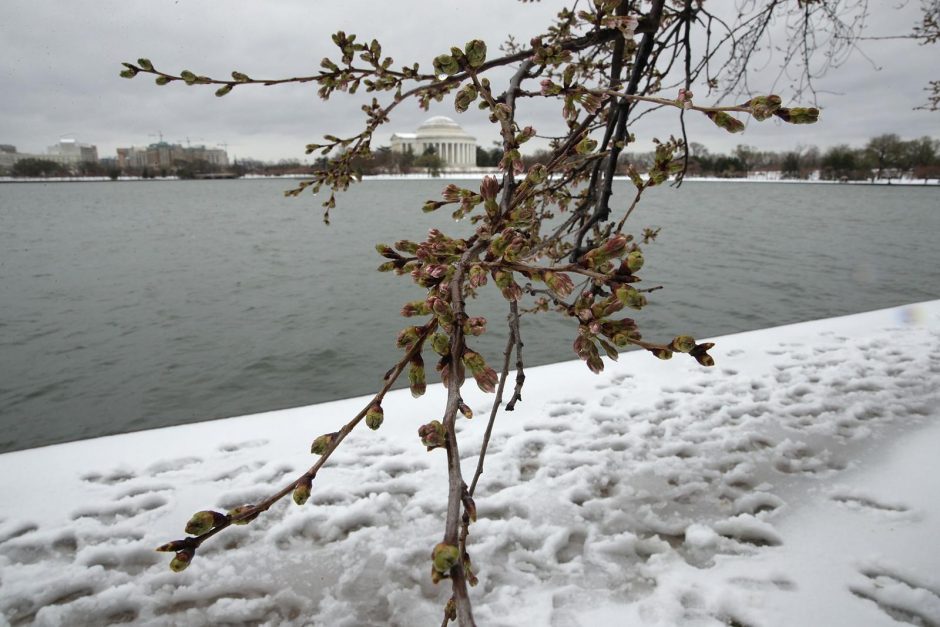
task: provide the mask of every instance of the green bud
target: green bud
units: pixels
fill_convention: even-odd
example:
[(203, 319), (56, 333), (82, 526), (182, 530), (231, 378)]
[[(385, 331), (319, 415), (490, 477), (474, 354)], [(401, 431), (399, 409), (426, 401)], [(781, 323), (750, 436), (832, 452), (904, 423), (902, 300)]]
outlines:
[(778, 109), (775, 114), (786, 122), (794, 124), (809, 124), (817, 122), (819, 113), (818, 108), (810, 108), (796, 107), (787, 109), (783, 108)]
[(413, 357), (410, 361), (408, 374), (411, 394), (415, 398), (422, 396), (426, 390), (426, 379), (423, 359), (419, 353)]
[(233, 79), (239, 82), (247, 82), (251, 80), (248, 76), (240, 72), (234, 71), (231, 74)]
[(465, 46), (464, 53), (466, 57), (468, 65), (472, 68), (478, 68), (486, 61), (487, 48), (484, 41), (477, 39), (469, 41)]
[(139, 58), (137, 62), (141, 69), (148, 71), (153, 71), (153, 66), (150, 60), (146, 58)]
[(642, 267), (644, 263), (644, 258), (642, 252), (636, 250), (628, 254), (626, 261), (627, 266), (632, 273), (639, 271)]
[(459, 550), (456, 546), (444, 543), (438, 543), (434, 548), (432, 552), (432, 561), (434, 569), (441, 574), (447, 574), (459, 562)]
[(226, 518), (223, 514), (213, 511), (200, 511), (193, 515), (186, 525), (185, 532), (191, 535), (198, 536), (206, 533), (216, 526), (224, 522)]
[(658, 358), (662, 360), (667, 360), (671, 359), (673, 354), (672, 351), (664, 349), (655, 349), (650, 351)]
[(293, 501), (298, 505), (304, 505), (311, 495), (312, 479), (308, 476), (305, 475), (297, 484), (294, 489), (292, 495)]
[(176, 553), (176, 554), (170, 563), (170, 569), (174, 572), (181, 572), (189, 566), (194, 556), (195, 552), (193, 549), (184, 549)]
[(716, 125), (732, 133), (743, 132), (745, 128), (744, 123), (724, 111), (709, 111), (705, 113)]
[(433, 66), (436, 74), (448, 76), (458, 73), (460, 69), (458, 61), (451, 55), (444, 54), (436, 57), (433, 62)]
[(133, 78), (137, 75), (138, 71), (134, 69), (126, 69), (120, 72), (120, 77), (129, 79)]
[(768, 119), (780, 108), (782, 102), (780, 97), (776, 95), (771, 95), (767, 96), (756, 96), (743, 105), (750, 108), (750, 113), (756, 120), (761, 121)]
[(695, 347), (695, 340), (690, 336), (684, 335), (682, 336), (678, 336), (673, 339), (671, 343), (671, 348), (677, 352), (688, 353), (692, 351)]
[(447, 356), (450, 352), (450, 340), (446, 335), (439, 333), (432, 334), (431, 342), (431, 346), (434, 351), (441, 356)]
[(379, 429), (384, 420), (384, 412), (380, 404), (373, 404), (369, 409), (365, 417), (365, 421), (368, 427), (373, 430)]
[(316, 438), (313, 442), (311, 448), (311, 453), (313, 454), (322, 455), (329, 449), (333, 442), (337, 433), (335, 432), (322, 435)]
[(161, 86), (168, 84), (172, 80), (168, 77), (164, 76), (156, 76), (155, 81), (156, 85)]
[(426, 446), (429, 450), (445, 446), (446, 442), (446, 432), (444, 426), (440, 421), (435, 420), (418, 428), (418, 434), (421, 439), (422, 444)]
[(455, 110), (461, 113), (467, 111), (470, 105), (476, 100), (478, 93), (476, 89), (473, 85), (467, 85), (457, 93), (454, 104)]
[(232, 85), (225, 85), (216, 90), (215, 95), (218, 97), (222, 97), (229, 93), (232, 89)]
[(189, 85), (193, 85), (198, 77), (192, 72), (188, 70), (184, 70), (180, 73), (180, 77)]

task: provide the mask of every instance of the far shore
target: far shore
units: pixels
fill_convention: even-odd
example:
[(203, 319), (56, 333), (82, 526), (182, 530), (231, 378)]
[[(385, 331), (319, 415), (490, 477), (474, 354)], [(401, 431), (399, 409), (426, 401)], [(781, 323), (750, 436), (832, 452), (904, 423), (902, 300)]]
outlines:
[[(804, 179), (788, 179), (759, 176), (745, 177), (711, 177), (685, 176), (685, 182), (730, 183), (766, 183), (799, 184), (907, 186), (940, 186), (940, 179), (912, 179), (908, 178), (876, 179), (842, 181), (836, 180)], [(150, 178), (122, 176), (115, 179), (103, 177), (55, 177), (43, 178), (21, 177), (0, 177), (0, 183), (76, 183), (99, 182), (159, 182), (204, 179), (181, 179), (175, 176)], [(479, 180), (485, 176), (500, 174), (494, 170), (480, 170), (476, 171), (442, 172), (438, 177), (427, 174), (390, 174), (368, 175), (362, 177), (363, 181), (448, 180)], [(224, 181), (281, 180), (309, 179), (309, 174), (287, 174), (285, 175), (246, 175), (238, 178), (220, 179), (211, 179)], [(614, 180), (630, 181), (628, 176), (615, 176)]]

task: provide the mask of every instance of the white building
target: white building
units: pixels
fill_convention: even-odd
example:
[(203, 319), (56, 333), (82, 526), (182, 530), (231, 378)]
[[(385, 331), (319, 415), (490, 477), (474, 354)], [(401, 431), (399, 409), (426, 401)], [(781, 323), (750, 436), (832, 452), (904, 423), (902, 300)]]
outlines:
[(400, 153), (410, 151), (417, 156), (423, 155), (430, 147), (445, 163), (444, 167), (448, 169), (463, 169), (476, 167), (476, 140), (459, 126), (455, 121), (445, 116), (433, 116), (421, 124), (415, 133), (394, 133), (391, 138), (391, 150)]
[(96, 146), (78, 142), (74, 139), (67, 138), (63, 138), (56, 144), (47, 148), (47, 154), (50, 156), (57, 156), (63, 158), (68, 164), (75, 164), (83, 162), (97, 163), (98, 159), (98, 155)]

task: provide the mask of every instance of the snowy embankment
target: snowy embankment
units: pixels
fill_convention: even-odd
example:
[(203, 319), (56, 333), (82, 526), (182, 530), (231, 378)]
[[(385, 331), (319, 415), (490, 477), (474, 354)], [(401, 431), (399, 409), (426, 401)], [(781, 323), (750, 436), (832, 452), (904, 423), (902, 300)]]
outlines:
[[(579, 361), (531, 369), (518, 411), (500, 414), (477, 497), (479, 521), (471, 527), (469, 546), (481, 583), (471, 591), (480, 625), (847, 625), (940, 624), (940, 301), (718, 338), (715, 369), (702, 369), (689, 358), (660, 362), (646, 354), (629, 353), (595, 377)], [(426, 396), (414, 402), (406, 390), (388, 395), (383, 428), (355, 432), (315, 480), (312, 500), (301, 508), (285, 501), (248, 526), (232, 528), (205, 544), (188, 570), (174, 575), (152, 547), (180, 536), (188, 516), (199, 509), (230, 507), (259, 499), (310, 465), (309, 440), (340, 425), (364, 404), (363, 398), (0, 455), (0, 614), (13, 624), (70, 625), (124, 623), (193, 625), (231, 623), (346, 625), (438, 625), (449, 585), (431, 585), (429, 553), (442, 534), (446, 482), (443, 451), (424, 452), (415, 432), (420, 424), (440, 417), (444, 392), (431, 385)], [(467, 400), (478, 417), (461, 421), (465, 476), (471, 475), (486, 419), (486, 395), (473, 391)]]

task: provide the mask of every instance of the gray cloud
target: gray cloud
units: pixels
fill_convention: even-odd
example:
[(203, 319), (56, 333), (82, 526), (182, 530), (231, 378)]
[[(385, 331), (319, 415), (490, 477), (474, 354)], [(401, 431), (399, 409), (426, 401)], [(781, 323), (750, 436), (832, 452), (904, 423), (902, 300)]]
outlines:
[[(328, 132), (355, 133), (361, 120), (360, 99), (340, 96), (324, 104), (313, 85), (241, 89), (223, 99), (213, 97), (212, 89), (174, 85), (159, 88), (143, 76), (131, 81), (118, 78), (119, 62), (145, 56), (171, 71), (187, 68), (208, 75), (225, 75), (234, 68), (256, 76), (282, 76), (314, 73), (322, 56), (336, 56), (329, 35), (339, 29), (380, 40), (397, 62), (421, 62), (426, 68), (433, 56), (473, 37), (484, 37), (493, 50), (510, 32), (523, 42), (540, 30), (563, 3), (547, 1), (535, 4), (490, 0), (468, 3), (403, 0), (381, 3), (359, 0), (342, 3), (281, 0), (277, 2), (156, 0), (140, 3), (112, 0), (78, 4), (43, 0), (6, 0), (0, 7), (0, 143), (13, 143), (24, 151), (40, 151), (66, 133), (98, 145), (101, 156), (113, 155), (116, 146), (149, 144), (160, 131), (168, 141), (189, 139), (211, 145), (227, 142), (230, 154), (267, 159), (303, 158), (303, 146)], [(860, 53), (819, 81), (822, 122), (813, 128), (781, 129), (771, 123), (751, 124), (744, 135), (727, 136), (698, 115), (688, 121), (692, 139), (723, 151), (739, 143), (777, 149), (809, 144), (861, 143), (874, 134), (893, 131), (907, 137), (936, 133), (940, 116), (911, 109), (924, 100), (923, 85), (933, 76), (936, 50), (907, 41), (870, 41), (860, 46), (882, 69), (878, 72)], [(872, 2), (872, 34), (907, 33), (917, 18), (917, 2), (898, 7)], [(427, 114), (411, 105), (403, 106), (377, 141), (383, 144), (394, 130), (411, 130), (430, 114), (454, 115), (451, 103), (440, 103)], [(557, 127), (558, 102), (522, 109), (541, 133)], [(472, 109), (459, 120), (486, 147), (497, 136), (484, 116)], [(676, 132), (675, 115), (663, 114), (644, 120), (637, 130), (642, 139)], [(751, 86), (768, 90), (778, 70), (773, 60), (756, 73)], [(785, 96), (785, 81), (777, 85)]]

